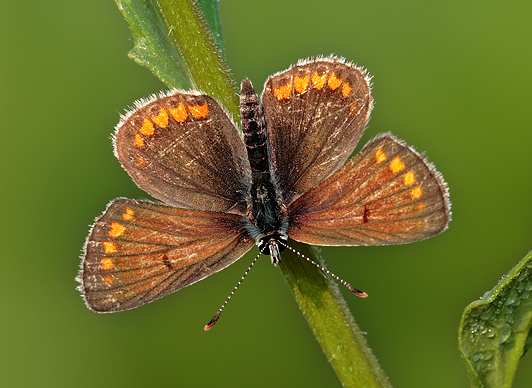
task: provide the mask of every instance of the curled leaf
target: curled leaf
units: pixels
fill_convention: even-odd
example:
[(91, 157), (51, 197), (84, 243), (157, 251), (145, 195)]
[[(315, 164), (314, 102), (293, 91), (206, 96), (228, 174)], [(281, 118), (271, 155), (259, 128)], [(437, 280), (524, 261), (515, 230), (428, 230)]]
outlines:
[(519, 360), (530, 345), (530, 330), (532, 322), (532, 253), (530, 253), (506, 275), (500, 281), (492, 290), (487, 292), (481, 299), (470, 304), (464, 311), (459, 331), (459, 346), (467, 366), (473, 387), (511, 387), (514, 376)]

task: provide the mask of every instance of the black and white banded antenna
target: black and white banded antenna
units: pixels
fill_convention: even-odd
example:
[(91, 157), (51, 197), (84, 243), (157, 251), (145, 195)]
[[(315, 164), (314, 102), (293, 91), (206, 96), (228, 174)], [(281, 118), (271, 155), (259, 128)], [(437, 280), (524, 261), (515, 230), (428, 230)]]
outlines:
[(233, 289), (220, 308), (215, 315), (208, 324), (204, 326), (204, 331), (208, 331), (209, 330), (215, 325), (219, 318), (223, 310), (231, 298), (243, 281), (259, 257), (262, 253), (263, 252), (259, 252), (259, 253), (252, 262), (243, 275), (237, 284)]
[[(368, 294), (354, 287), (350, 284), (338, 276), (298, 251), (283, 242), (279, 240), (274, 241), (296, 254), (315, 266), (323, 272), (334, 278), (342, 284), (349, 290), (359, 297), (366, 298)], [(223, 310), (228, 303), (231, 298), (243, 281), (251, 269), (258, 259), (262, 252), (259, 252), (245, 272), (237, 284), (233, 289), (220, 308), (214, 316), (206, 326), (205, 324), (204, 330), (207, 331), (211, 329), (215, 325), (219, 318)]]
[(314, 262), (314, 261), (298, 251), (281, 241), (276, 241), (281, 245), (304, 259), (318, 268), (323, 272), (334, 278), (342, 284), (349, 290), (359, 297), (366, 298), (368, 294), (354, 287), (350, 284), (335, 274), (328, 270), (318, 263)]

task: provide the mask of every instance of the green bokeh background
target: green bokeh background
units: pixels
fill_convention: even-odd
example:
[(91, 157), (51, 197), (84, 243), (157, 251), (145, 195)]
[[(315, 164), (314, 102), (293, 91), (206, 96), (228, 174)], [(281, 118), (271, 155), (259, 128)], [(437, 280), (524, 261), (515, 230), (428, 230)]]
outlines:
[[(131, 311), (106, 315), (94, 314), (85, 308), (75, 286), (80, 251), (92, 220), (117, 196), (142, 198), (147, 196), (135, 186), (114, 157), (109, 137), (120, 115), (134, 100), (165, 88), (154, 76), (125, 57), (133, 43), (125, 21), (111, 0), (3, 2), (0, 18), (1, 199), (0, 244), (0, 387), (170, 387), (340, 387), (338, 381), (300, 313), (278, 269), (261, 258), (212, 331), (204, 334), (203, 329), (248, 265), (255, 251), (221, 273), (157, 302)], [(394, 387), (468, 387), (467, 375), (457, 348), (458, 323), (465, 306), (488, 290), (532, 248), (532, 164), (529, 151), (532, 144), (531, 105), (532, 76), (532, 2), (524, 0), (509, 2), (473, 0), (430, 1), (277, 0), (261, 1), (225, 0), (220, 4), (228, 62), (237, 80), (249, 76), (259, 89), (267, 76), (305, 57), (334, 53), (365, 66), (374, 77), (375, 107), (370, 125), (358, 148), (377, 133), (391, 131), (428, 155), (449, 183), (454, 218), (445, 234), (411, 245), (391, 247), (323, 248), (328, 268), (371, 295), (365, 301), (345, 293), (350, 308)], [(532, 386), (532, 355), (526, 354), (516, 375), (515, 388)]]

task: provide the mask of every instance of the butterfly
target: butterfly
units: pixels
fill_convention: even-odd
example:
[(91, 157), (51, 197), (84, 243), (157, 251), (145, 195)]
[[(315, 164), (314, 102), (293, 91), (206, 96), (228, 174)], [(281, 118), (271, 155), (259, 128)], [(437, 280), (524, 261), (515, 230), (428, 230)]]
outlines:
[(222, 106), (212, 98), (199, 92), (174, 90), (136, 102), (135, 107), (121, 118), (114, 135), (114, 151), (122, 166), (138, 186), (160, 202), (119, 198), (110, 202), (101, 216), (96, 219), (87, 238), (77, 280), (87, 306), (95, 312), (112, 312), (135, 308), (190, 285), (234, 263), (255, 245), (277, 264), (288, 238), (311, 245), (340, 246), (404, 244), (425, 239), (446, 230), (451, 216), (447, 185), (441, 175), (425, 157), (389, 133), (376, 136), (353, 158), (349, 158), (365, 129), (373, 106), (370, 77), (363, 68), (335, 57), (302, 61), (268, 78), (260, 99), (248, 78), (242, 82), (240, 99), (241, 131)]

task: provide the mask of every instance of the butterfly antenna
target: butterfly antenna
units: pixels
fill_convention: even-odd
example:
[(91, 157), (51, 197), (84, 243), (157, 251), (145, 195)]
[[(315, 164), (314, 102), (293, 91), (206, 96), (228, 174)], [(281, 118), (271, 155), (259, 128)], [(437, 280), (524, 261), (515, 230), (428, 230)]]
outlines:
[(307, 257), (303, 254), (281, 241), (276, 241), (282, 246), (303, 258), (312, 264), (338, 281), (355, 294), (360, 297), (365, 298), (369, 295), (368, 294), (354, 287), (338, 276), (325, 268), (321, 265), (315, 262), (311, 259)]
[(243, 275), (237, 284), (224, 302), (221, 307), (215, 315), (208, 324), (204, 327), (204, 331), (208, 331), (209, 330), (215, 325), (219, 318), (223, 310), (231, 298), (243, 281), (261, 254), (262, 253), (259, 253), (252, 262)]

